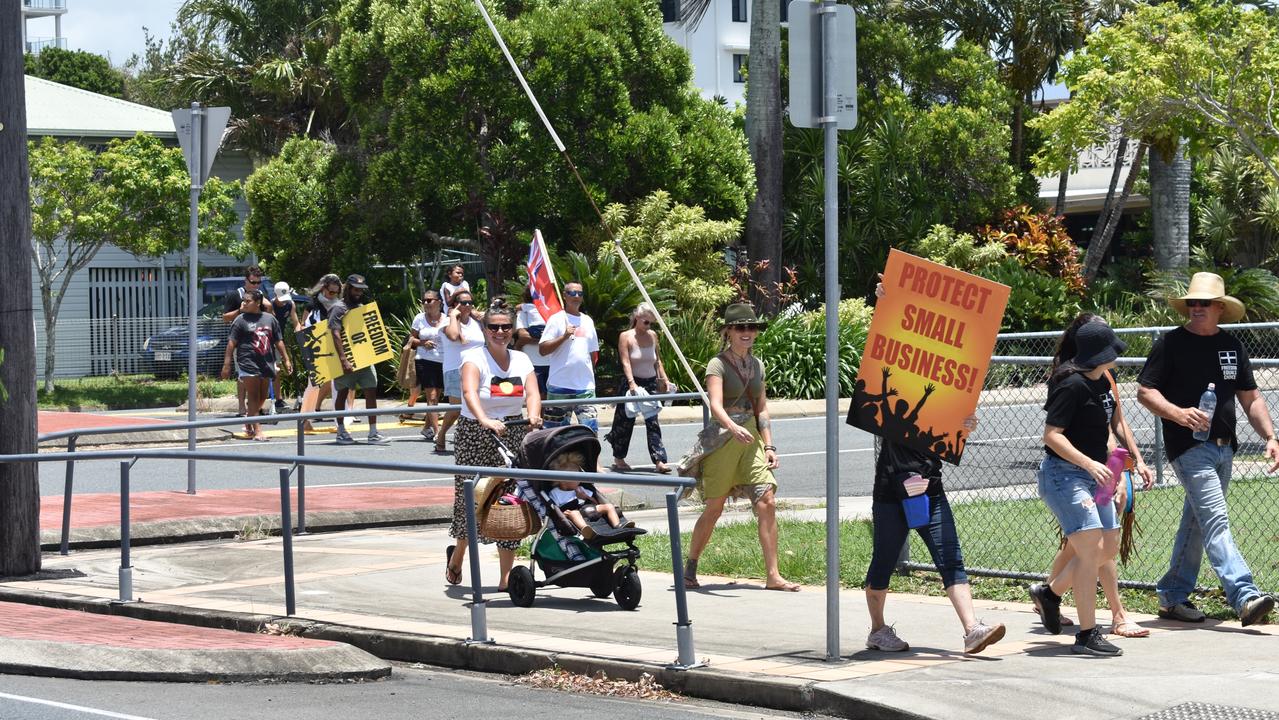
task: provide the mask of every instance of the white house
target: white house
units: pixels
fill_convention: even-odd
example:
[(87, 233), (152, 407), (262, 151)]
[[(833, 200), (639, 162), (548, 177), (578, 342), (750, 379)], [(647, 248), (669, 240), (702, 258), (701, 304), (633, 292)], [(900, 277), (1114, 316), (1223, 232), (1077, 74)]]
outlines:
[[(67, 48), (66, 38), (62, 34), (62, 16), (67, 13), (66, 0), (17, 0), (20, 4), (22, 23), (22, 39), (25, 52), (37, 55), (45, 47)], [(48, 20), (52, 20), (53, 28), (53, 36), (37, 36), (31, 34), (31, 23), (34, 19), (38, 28), (49, 26)]]
[[(750, 0), (714, 0), (699, 24), (694, 29), (680, 24), (681, 0), (660, 0), (665, 34), (689, 53), (694, 73), (693, 82), (707, 98), (722, 97), (730, 107), (738, 103), (744, 103), (745, 80), (741, 71), (749, 56), (750, 38)], [(786, 22), (787, 0), (777, 0), (781, 5), (782, 21)]]
[[(187, 259), (185, 251), (158, 258), (140, 258), (108, 244), (72, 279), (59, 311), (56, 339), (58, 356), (56, 376), (67, 377), (138, 371), (140, 344), (160, 327), (166, 327), (187, 312), (185, 286)], [(96, 145), (146, 132), (176, 146), (176, 132), (168, 112), (28, 76), (25, 80), (28, 132), (33, 142), (48, 136)], [(218, 156), (211, 174), (226, 180), (243, 181), (253, 170), (247, 154), (223, 150)], [(200, 252), (202, 275), (236, 275), (250, 262), (220, 254)], [(42, 368), (46, 340), (38, 276), (33, 263), (31, 288), (37, 337), (37, 368)], [(247, 215), (248, 207), (241, 199), (236, 207), (242, 221)]]

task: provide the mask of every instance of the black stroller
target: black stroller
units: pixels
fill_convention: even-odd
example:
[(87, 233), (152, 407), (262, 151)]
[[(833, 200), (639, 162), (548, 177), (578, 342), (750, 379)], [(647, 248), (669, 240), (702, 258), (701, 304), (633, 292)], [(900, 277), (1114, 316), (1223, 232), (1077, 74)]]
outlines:
[[(595, 597), (602, 598), (612, 594), (620, 607), (631, 611), (639, 605), (642, 591), (636, 563), (641, 551), (634, 545), (634, 538), (647, 532), (643, 528), (627, 527), (612, 528), (604, 517), (589, 523), (595, 536), (586, 540), (555, 502), (551, 500), (550, 492), (556, 485), (553, 481), (521, 480), (518, 484), (520, 498), (531, 504), (545, 521), (543, 527), (532, 539), (530, 564), (513, 567), (507, 589), (514, 605), (530, 608), (537, 588), (551, 585), (588, 588)], [(578, 424), (534, 431), (528, 434), (523, 443), (524, 467), (531, 469), (551, 469), (552, 460), (563, 454), (574, 451), (581, 452), (585, 460), (582, 472), (594, 472), (601, 452), (600, 442), (591, 429)], [(604, 500), (592, 483), (582, 482), (580, 487), (600, 502)], [(534, 566), (540, 567), (546, 578), (542, 583), (535, 580)], [(620, 543), (624, 548), (607, 549)], [(614, 568), (622, 560), (626, 565)]]

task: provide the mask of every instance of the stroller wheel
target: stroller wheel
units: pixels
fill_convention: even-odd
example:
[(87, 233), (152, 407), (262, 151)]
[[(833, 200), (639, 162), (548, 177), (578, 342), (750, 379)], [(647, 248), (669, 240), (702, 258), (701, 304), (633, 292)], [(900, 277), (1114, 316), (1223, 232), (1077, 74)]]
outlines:
[(508, 580), (508, 593), (513, 604), (520, 607), (531, 607), (535, 598), (536, 584), (531, 570), (527, 567), (521, 565), (512, 569)]
[(626, 610), (634, 610), (640, 603), (642, 589), (638, 572), (634, 567), (624, 566), (616, 570), (613, 576), (614, 584), (614, 597), (619, 606)]
[(613, 592), (614, 586), (614, 578), (612, 573), (606, 572), (602, 572), (598, 578), (589, 586), (590, 592), (597, 598), (606, 598)]

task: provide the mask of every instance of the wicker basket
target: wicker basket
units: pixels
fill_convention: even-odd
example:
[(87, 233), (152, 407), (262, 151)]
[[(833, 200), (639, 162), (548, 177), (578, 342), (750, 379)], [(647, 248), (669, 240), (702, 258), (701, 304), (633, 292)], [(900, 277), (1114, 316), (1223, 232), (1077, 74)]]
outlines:
[(537, 532), (541, 527), (541, 521), (534, 509), (527, 502), (515, 505), (492, 504), (487, 509), (480, 530), (482, 536), (495, 540), (520, 540)]

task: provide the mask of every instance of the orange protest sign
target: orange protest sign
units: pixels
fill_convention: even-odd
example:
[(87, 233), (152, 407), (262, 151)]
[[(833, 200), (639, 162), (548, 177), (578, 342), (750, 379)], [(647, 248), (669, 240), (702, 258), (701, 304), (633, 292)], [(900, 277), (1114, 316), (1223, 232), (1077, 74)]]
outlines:
[(847, 422), (889, 440), (932, 453), (953, 464), (958, 464), (967, 441), (963, 421), (975, 411), (1010, 291), (1007, 286), (892, 249), (883, 276), (885, 295), (878, 299), (868, 335)]

